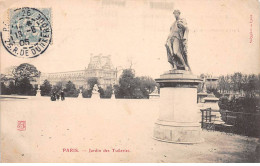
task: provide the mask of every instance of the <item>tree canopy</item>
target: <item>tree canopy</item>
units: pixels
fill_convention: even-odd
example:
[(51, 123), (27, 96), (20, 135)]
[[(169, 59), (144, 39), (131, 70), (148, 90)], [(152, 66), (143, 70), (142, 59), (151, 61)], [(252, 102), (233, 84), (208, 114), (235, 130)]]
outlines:
[(31, 81), (34, 80), (35, 80), (35, 78), (40, 76), (41, 72), (37, 70), (37, 69), (34, 65), (26, 63), (22, 63), (24, 64), (21, 64), (17, 67), (13, 69), (12, 73), (15, 80), (15, 85), (17, 81), (26, 78)]
[(115, 91), (116, 97), (121, 98), (148, 98), (150, 93), (155, 89), (156, 83), (151, 77), (145, 76), (139, 77), (135, 77), (135, 74), (133, 70), (131, 69), (125, 69), (122, 74), (119, 80), (119, 85), (117, 86), (115, 86)]

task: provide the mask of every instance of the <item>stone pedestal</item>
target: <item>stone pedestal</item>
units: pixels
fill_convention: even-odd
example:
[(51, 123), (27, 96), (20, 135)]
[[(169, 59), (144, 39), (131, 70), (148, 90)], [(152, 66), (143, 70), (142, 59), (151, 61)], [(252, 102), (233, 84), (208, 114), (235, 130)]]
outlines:
[(92, 93), (91, 99), (95, 100), (96, 99), (100, 99), (100, 94), (98, 93)]
[(214, 124), (224, 124), (225, 122), (221, 119), (221, 115), (219, 111), (220, 109), (218, 105), (218, 101), (220, 100), (213, 95), (211, 93), (208, 97), (204, 98), (204, 103), (203, 107), (204, 109), (211, 108), (211, 115), (213, 115), (212, 120)]
[(197, 94), (197, 103), (204, 103), (205, 102), (204, 98), (205, 98), (209, 95), (205, 92), (201, 92)]
[(179, 70), (173, 70), (168, 72), (161, 75), (159, 79), (156, 79), (156, 82), (160, 84), (160, 100), (159, 98), (160, 106), (160, 112), (158, 120), (155, 122), (154, 133), (153, 137), (157, 140), (176, 143), (199, 143), (203, 141), (203, 139), (201, 136), (201, 132), (200, 117), (198, 113), (197, 100), (197, 86), (202, 80), (187, 71)]
[[(197, 94), (197, 103), (198, 107), (203, 108), (204, 104), (205, 100), (204, 102), (204, 98), (206, 98), (208, 94), (205, 92), (201, 92)], [(198, 113), (201, 114), (201, 112), (199, 109)]]
[(81, 91), (78, 96), (78, 98), (83, 98), (83, 95)]
[(111, 99), (116, 99), (115, 96), (114, 92), (111, 96)]
[(161, 97), (159, 96), (161, 95), (152, 93), (150, 94), (149, 95), (149, 99), (159, 99)]
[(39, 88), (36, 92), (36, 97), (41, 97), (41, 90)]
[(100, 95), (98, 86), (99, 85), (95, 84), (92, 90), (92, 94), (91, 99), (95, 100), (96, 99), (100, 99)]

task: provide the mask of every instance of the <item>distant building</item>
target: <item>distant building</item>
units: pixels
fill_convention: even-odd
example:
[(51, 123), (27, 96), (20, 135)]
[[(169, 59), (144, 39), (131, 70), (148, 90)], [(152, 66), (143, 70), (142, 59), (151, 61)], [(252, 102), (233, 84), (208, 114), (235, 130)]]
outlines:
[(91, 62), (87, 65), (89, 66), (83, 70), (71, 71), (64, 72), (48, 73), (42, 73), (40, 80), (40, 81), (42, 85), (43, 81), (47, 79), (53, 85), (60, 81), (66, 83), (69, 81), (71, 81), (75, 84), (77, 88), (81, 87), (88, 88), (87, 82), (88, 78), (96, 77), (101, 87), (105, 89), (108, 86), (115, 84), (117, 84), (117, 71), (114, 67), (111, 61), (111, 57), (109, 56), (105, 56), (97, 55), (95, 56), (91, 56), (90, 61)]

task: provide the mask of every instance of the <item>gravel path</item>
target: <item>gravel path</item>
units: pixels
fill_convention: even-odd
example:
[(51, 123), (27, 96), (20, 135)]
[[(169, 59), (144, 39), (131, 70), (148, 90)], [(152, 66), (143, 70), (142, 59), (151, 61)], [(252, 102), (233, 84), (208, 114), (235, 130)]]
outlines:
[[(248, 137), (217, 132), (202, 131), (205, 143), (190, 145), (165, 143), (152, 139), (153, 129), (154, 122), (158, 116), (158, 100), (113, 100), (105, 99), (99, 100), (68, 98), (64, 101), (51, 102), (49, 98), (43, 97), (39, 99), (35, 98), (20, 100), (10, 100), (0, 101), (1, 111), (1, 144), (2, 162), (256, 162), (256, 156), (255, 151), (258, 139)], [(17, 122), (19, 120), (26, 120), (26, 131), (17, 131)]]

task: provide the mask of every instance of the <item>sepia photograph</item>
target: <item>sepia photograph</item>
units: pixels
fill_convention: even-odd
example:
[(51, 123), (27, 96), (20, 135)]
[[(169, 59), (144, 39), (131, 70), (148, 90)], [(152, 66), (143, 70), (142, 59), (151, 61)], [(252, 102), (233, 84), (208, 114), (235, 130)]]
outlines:
[(0, 163), (7, 163), (208, 163), (260, 163), (260, 157), (260, 4), (258, 0), (73, 0), (0, 0), (0, 85)]

